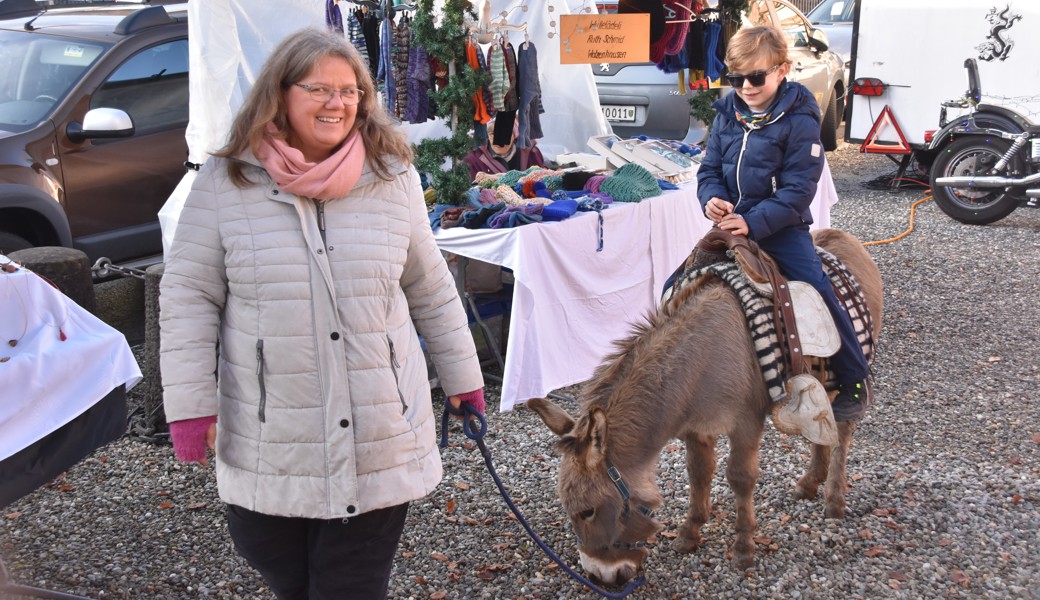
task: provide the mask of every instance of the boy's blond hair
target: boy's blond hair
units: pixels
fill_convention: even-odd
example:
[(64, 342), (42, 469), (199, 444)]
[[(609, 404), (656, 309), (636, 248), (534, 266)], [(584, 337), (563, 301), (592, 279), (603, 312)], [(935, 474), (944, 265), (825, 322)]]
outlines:
[(725, 63), (729, 71), (733, 73), (743, 73), (748, 66), (756, 62), (763, 56), (768, 57), (770, 66), (789, 62), (786, 39), (782, 31), (772, 26), (755, 26), (740, 29), (733, 35), (728, 44)]

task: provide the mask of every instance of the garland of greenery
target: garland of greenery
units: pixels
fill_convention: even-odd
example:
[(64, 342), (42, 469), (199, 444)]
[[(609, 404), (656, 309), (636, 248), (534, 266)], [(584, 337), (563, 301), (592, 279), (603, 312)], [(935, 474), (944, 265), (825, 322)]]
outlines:
[(710, 130), (717, 112), (712, 103), (718, 98), (720, 90), (715, 88), (697, 90), (689, 97), (688, 102), (690, 106), (690, 115), (704, 123), (707, 128), (704, 140), (704, 144), (706, 144)]
[[(424, 140), (415, 147), (415, 162), (417, 170), (431, 175), (431, 185), (436, 191), (437, 203), (459, 205), (465, 203), (465, 193), (471, 185), (469, 168), (460, 160), (475, 144), (470, 131), (474, 112), (473, 97), (488, 81), (487, 73), (469, 68), (465, 53), (465, 43), (468, 32), (466, 17), (476, 20), (476, 15), (469, 0), (445, 0), (439, 26), (434, 26), (434, 0), (419, 0), (418, 9), (412, 22), (415, 35), (414, 43), (423, 47), (442, 64), (459, 66), (450, 76), (445, 87), (431, 93), (435, 115), (448, 119), (452, 126), (453, 135), (449, 137)], [(453, 166), (445, 171), (442, 165), (449, 160)]]

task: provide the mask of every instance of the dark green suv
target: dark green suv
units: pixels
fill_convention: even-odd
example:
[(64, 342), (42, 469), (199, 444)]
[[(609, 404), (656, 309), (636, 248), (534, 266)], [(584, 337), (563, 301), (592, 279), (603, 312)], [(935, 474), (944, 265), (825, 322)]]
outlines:
[(157, 213), (183, 176), (187, 150), (185, 131), (188, 120), (188, 33), (186, 4), (149, 6), (114, 4), (55, 9), (3, 19), (0, 1), (0, 253), (36, 246), (67, 246), (83, 250), (92, 262), (103, 255), (120, 264), (133, 265), (155, 261), (163, 250)]

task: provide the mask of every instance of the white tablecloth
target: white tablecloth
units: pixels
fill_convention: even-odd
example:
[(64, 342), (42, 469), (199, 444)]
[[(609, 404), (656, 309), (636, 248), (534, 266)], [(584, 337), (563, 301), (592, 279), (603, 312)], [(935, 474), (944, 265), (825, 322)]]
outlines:
[[(118, 386), (132, 387), (142, 378), (141, 373), (124, 336), (87, 311), (32, 272), (24, 268), (12, 273), (0, 273), (0, 349), (0, 460), (4, 460), (66, 424), (88, 409)], [(0, 255), (0, 265), (10, 261)], [(16, 340), (16, 346), (9, 345), (9, 340)]]
[[(595, 213), (580, 213), (562, 222), (532, 224), (510, 229), (467, 229), (459, 227), (434, 231), (440, 249), (513, 269), (515, 282), (500, 410), (507, 411), (530, 398), (545, 396), (550, 391), (587, 380), (605, 356), (613, 350), (613, 342), (627, 336), (632, 323), (642, 319), (655, 307), (665, 281), (712, 225), (703, 215), (696, 197), (696, 183), (692, 182), (658, 196), (632, 204), (617, 203), (604, 210), (603, 250), (597, 252), (598, 221)], [(825, 169), (812, 209), (815, 227), (828, 227), (830, 207), (838, 200), (829, 169)]]

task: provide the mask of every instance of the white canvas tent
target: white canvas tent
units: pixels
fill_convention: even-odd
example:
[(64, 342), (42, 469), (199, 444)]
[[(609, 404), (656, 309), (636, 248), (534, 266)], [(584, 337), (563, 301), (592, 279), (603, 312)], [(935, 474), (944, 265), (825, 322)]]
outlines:
[[(190, 86), (190, 120), (187, 130), (190, 162), (203, 164), (211, 152), (223, 145), (230, 124), (269, 52), (285, 35), (306, 26), (324, 26), (324, 0), (206, 0), (189, 3)], [(491, 0), (492, 20), (498, 21), (502, 12), (507, 12), (507, 23), (518, 25), (526, 21), (530, 40), (537, 47), (544, 109), (541, 121), (545, 137), (537, 141), (547, 160), (566, 152), (585, 151), (588, 137), (605, 134), (609, 131), (601, 114), (592, 73), (588, 65), (560, 65), (559, 35), (550, 38), (548, 34), (557, 30), (550, 23), (559, 21), (560, 14), (570, 14), (573, 0)], [(194, 172), (189, 172), (160, 212), (165, 251), (169, 248), (183, 201), (194, 178)], [(421, 125), (403, 125), (413, 143), (428, 137), (440, 137), (448, 133), (444, 122), (429, 122)], [(508, 33), (514, 46), (524, 41), (523, 33)], [(345, 1), (339, 4), (344, 11), (353, 5)]]

